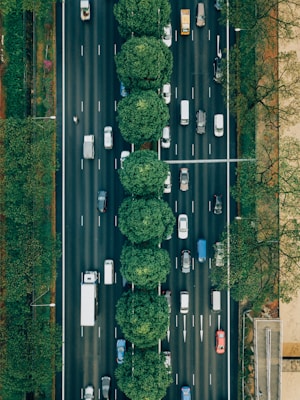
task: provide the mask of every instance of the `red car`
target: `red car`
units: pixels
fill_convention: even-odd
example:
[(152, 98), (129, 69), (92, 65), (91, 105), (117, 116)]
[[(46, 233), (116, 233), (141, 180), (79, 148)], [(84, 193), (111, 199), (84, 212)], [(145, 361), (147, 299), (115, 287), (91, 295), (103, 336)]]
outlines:
[(226, 336), (225, 331), (221, 330), (217, 330), (216, 333), (216, 353), (219, 354), (224, 354), (225, 352)]

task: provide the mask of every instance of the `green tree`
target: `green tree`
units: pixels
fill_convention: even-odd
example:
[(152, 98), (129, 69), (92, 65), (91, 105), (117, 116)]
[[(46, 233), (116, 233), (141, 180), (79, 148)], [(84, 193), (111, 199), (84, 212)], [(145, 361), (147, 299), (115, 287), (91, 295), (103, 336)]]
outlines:
[(114, 14), (119, 25), (118, 29), (122, 37), (128, 39), (133, 36), (152, 36), (158, 39), (162, 37), (163, 33), (163, 28), (169, 23), (171, 10), (170, 2), (167, 0), (119, 0), (114, 6)]
[(157, 287), (159, 282), (162, 283), (166, 281), (167, 276), (170, 271), (171, 263), (169, 253), (164, 249), (158, 247), (144, 248), (138, 247), (128, 243), (123, 246), (121, 257), (121, 273), (129, 282), (133, 282), (135, 286), (139, 288), (154, 289)]
[(170, 50), (163, 42), (152, 37), (144, 37), (138, 38), (133, 37), (123, 44), (120, 52), (115, 57), (116, 67), (119, 80), (123, 82), (126, 88), (130, 90), (136, 89), (149, 90), (147, 89), (157, 90), (163, 86), (163, 84), (169, 81), (171, 76), (173, 64), (173, 58)]
[(133, 143), (137, 146), (150, 141), (157, 141), (162, 135), (163, 127), (167, 125), (170, 118), (169, 110), (163, 99), (158, 96), (156, 92), (150, 90), (148, 91), (140, 91), (131, 94), (120, 101), (118, 107), (118, 115), (117, 119), (120, 131), (125, 141)]
[(165, 162), (158, 160), (156, 152), (148, 150), (134, 151), (128, 158), (124, 168), (119, 170), (120, 181), (127, 192), (138, 197), (151, 197), (155, 196), (160, 197), (163, 193), (163, 185), (170, 167)]
[(124, 293), (117, 303), (116, 315), (116, 319), (122, 330), (126, 339), (133, 343), (138, 348), (146, 349), (157, 345), (159, 339), (163, 339), (166, 335), (168, 324), (168, 307), (167, 302), (164, 296), (158, 296), (157, 292), (153, 291), (136, 291), (133, 292), (129, 291)]
[(154, 244), (158, 244), (169, 235), (172, 233), (175, 222), (175, 218), (171, 209), (165, 201), (158, 199), (139, 199), (125, 198), (122, 203), (119, 209), (119, 228), (123, 235), (125, 235), (131, 243), (137, 244), (146, 242)]
[(166, 390), (173, 380), (170, 371), (165, 367), (164, 362), (165, 359), (163, 354), (159, 354), (155, 351), (150, 350), (142, 351), (135, 349), (134, 353), (128, 352), (123, 364), (119, 365), (115, 372), (115, 374), (119, 388), (124, 392), (126, 396), (132, 400), (155, 400), (164, 398), (166, 395)]

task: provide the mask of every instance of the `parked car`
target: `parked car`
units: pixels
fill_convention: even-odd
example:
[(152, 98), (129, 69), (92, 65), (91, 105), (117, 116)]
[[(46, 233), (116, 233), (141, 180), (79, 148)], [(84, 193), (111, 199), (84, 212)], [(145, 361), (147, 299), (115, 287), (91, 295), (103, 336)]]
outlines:
[(168, 174), (166, 179), (164, 183), (164, 193), (171, 193), (172, 184), (171, 181), (171, 173), (172, 172), (168, 171)]
[(113, 133), (112, 128), (111, 126), (107, 126), (105, 127), (104, 128), (104, 148), (107, 149), (112, 149), (113, 147)]
[(124, 162), (126, 158), (130, 155), (130, 152), (128, 151), (123, 151), (121, 152), (120, 161), (120, 166), (122, 170), (124, 167)]
[(225, 265), (224, 260), (225, 255), (224, 250), (224, 244), (221, 242), (216, 242), (214, 246), (215, 252), (214, 258), (215, 260), (215, 265), (218, 267), (222, 267)]
[(196, 132), (199, 134), (204, 134), (206, 129), (206, 112), (205, 112), (202, 110), (198, 110), (196, 114)]
[(214, 135), (217, 137), (222, 137), (224, 133), (224, 118), (223, 114), (215, 114), (214, 117)]
[(167, 301), (168, 305), (168, 312), (171, 313), (171, 292), (170, 290), (166, 290), (161, 293), (165, 296), (165, 297)]
[(84, 399), (89, 400), (90, 400), (94, 399), (94, 390), (93, 386), (89, 385), (85, 387), (84, 392)]
[(164, 27), (163, 41), (166, 45), (166, 46), (170, 47), (172, 44), (172, 27), (170, 23), (168, 25)]
[(219, 354), (223, 354), (225, 353), (226, 339), (226, 335), (224, 330), (217, 330), (216, 333), (216, 353)]
[(163, 85), (162, 94), (162, 96), (166, 104), (169, 104), (171, 100), (171, 84), (169, 83), (167, 83)]
[(188, 237), (188, 216), (185, 214), (180, 214), (178, 217), (178, 238), (183, 239), (187, 239)]
[(101, 378), (102, 390), (102, 395), (104, 399), (109, 399), (109, 395), (111, 379), (109, 376), (104, 376)]
[(180, 174), (179, 178), (180, 184), (180, 190), (183, 191), (187, 191), (189, 188), (189, 169), (187, 168), (180, 168)]
[(221, 58), (217, 56), (218, 57), (215, 57), (213, 65), (214, 73), (214, 81), (217, 83), (221, 83), (222, 81), (223, 76), (223, 72), (221, 62)]
[(191, 390), (189, 386), (185, 386), (181, 387), (181, 400), (191, 400)]
[(215, 0), (215, 2), (214, 7), (215, 7), (217, 11), (219, 11), (223, 8), (224, 2), (224, 0)]
[(97, 194), (97, 208), (100, 213), (105, 213), (107, 210), (107, 191), (101, 190), (99, 190)]
[(161, 147), (164, 148), (170, 148), (171, 139), (170, 130), (170, 126), (165, 126), (163, 129), (163, 131), (161, 141)]
[(117, 346), (116, 344), (117, 350), (117, 362), (118, 364), (122, 364), (124, 362), (124, 358), (126, 347), (126, 343), (125, 339), (118, 339), (117, 342)]
[(181, 255), (181, 268), (183, 273), (189, 273), (191, 268), (191, 257), (190, 250), (182, 250)]
[(215, 194), (214, 197), (214, 201), (213, 210), (214, 214), (218, 215), (221, 214), (222, 214), (222, 195), (219, 195)]
[(171, 375), (171, 352), (169, 351), (164, 351), (163, 353), (165, 357), (165, 367), (169, 369), (169, 371), (168, 371)]
[(120, 93), (121, 97), (125, 97), (129, 95), (128, 94), (124, 85), (123, 82), (120, 82)]

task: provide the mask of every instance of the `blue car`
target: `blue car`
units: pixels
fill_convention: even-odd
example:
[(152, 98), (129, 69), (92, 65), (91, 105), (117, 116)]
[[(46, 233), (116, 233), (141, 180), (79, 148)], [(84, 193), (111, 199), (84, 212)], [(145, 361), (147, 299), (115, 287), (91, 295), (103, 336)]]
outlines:
[(126, 348), (126, 343), (125, 339), (118, 339), (117, 342), (117, 362), (118, 364), (122, 364), (124, 361), (124, 356)]
[(191, 400), (191, 390), (189, 386), (185, 386), (181, 387), (181, 400)]
[(121, 97), (126, 97), (128, 94), (124, 85), (123, 82), (120, 82), (120, 93)]

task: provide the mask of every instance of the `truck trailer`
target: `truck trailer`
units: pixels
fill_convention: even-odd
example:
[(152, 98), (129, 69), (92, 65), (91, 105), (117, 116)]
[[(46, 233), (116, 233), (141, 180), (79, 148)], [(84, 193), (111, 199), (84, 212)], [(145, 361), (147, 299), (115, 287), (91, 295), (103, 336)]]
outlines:
[(180, 30), (181, 35), (190, 35), (190, 9), (181, 9), (180, 14), (180, 24), (181, 32)]
[(83, 326), (94, 326), (96, 317), (97, 301), (97, 286), (99, 281), (98, 278), (98, 271), (87, 271), (82, 274), (81, 279), (81, 302), (80, 325)]
[(86, 159), (94, 159), (94, 135), (84, 135), (83, 150), (83, 158)]
[(84, 21), (90, 20), (90, 2), (87, 0), (80, 0), (80, 12), (81, 20)]

